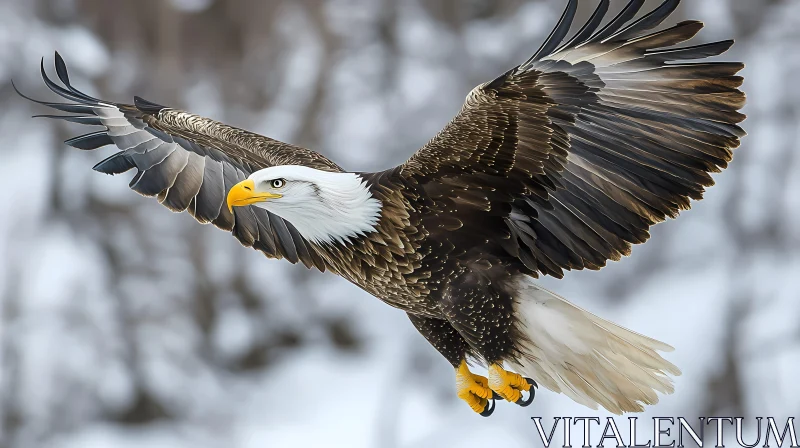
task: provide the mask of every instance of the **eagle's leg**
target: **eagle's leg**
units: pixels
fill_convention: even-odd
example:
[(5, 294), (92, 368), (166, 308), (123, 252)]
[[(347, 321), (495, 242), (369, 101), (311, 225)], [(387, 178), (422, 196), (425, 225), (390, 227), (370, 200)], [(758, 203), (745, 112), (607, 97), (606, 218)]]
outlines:
[[(489, 366), (489, 387), (501, 397), (506, 400), (523, 406), (527, 406), (532, 402), (535, 395), (535, 389), (536, 383), (532, 380), (515, 373), (507, 371), (500, 364), (494, 363)], [(528, 399), (523, 399), (522, 391), (526, 391), (530, 393)]]
[[(499, 397), (522, 406), (528, 406), (533, 400), (535, 382), (518, 374), (503, 369), (503, 362), (515, 360), (520, 354), (516, 343), (518, 336), (516, 319), (513, 308), (513, 299), (508, 288), (502, 287), (508, 276), (499, 262), (490, 264), (495, 268), (487, 270), (482, 269), (467, 273), (452, 284), (440, 303), (443, 313), (451, 324), (462, 336), (477, 354), (488, 362), (489, 368), (488, 386)], [(523, 398), (523, 392), (530, 392), (528, 398)]]
[(494, 410), (494, 393), (488, 384), (487, 378), (479, 375), (473, 374), (469, 369), (466, 360), (462, 360), (460, 365), (456, 369), (456, 379), (457, 393), (458, 397), (465, 401), (473, 410), (483, 416), (488, 416), (492, 414)]
[(490, 416), (494, 409), (493, 392), (489, 387), (487, 378), (470, 372), (466, 361), (466, 357), (470, 350), (469, 344), (447, 320), (424, 317), (408, 313), (410, 320), (417, 329), (455, 368), (457, 392), (459, 398), (465, 401), (476, 412), (484, 416)]

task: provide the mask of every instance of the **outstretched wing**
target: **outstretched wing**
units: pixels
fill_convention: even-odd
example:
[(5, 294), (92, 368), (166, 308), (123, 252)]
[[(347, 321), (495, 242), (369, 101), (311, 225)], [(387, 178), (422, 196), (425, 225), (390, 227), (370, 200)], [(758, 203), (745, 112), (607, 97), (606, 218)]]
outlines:
[(293, 263), (301, 262), (324, 271), (324, 262), (290, 223), (265, 210), (253, 207), (238, 207), (231, 213), (225, 205), (226, 193), (232, 186), (248, 177), (252, 172), (273, 165), (303, 165), (330, 171), (342, 171), (334, 163), (312, 151), (280, 142), (189, 113), (164, 107), (136, 97), (133, 105), (112, 103), (92, 98), (71, 86), (64, 61), (56, 52), (55, 59), (56, 74), (64, 85), (60, 86), (47, 77), (43, 62), (41, 70), (44, 81), (51, 90), (70, 102), (55, 103), (30, 100), (73, 115), (41, 115), (45, 117), (105, 128), (70, 139), (64, 143), (79, 149), (93, 150), (106, 145), (116, 145), (119, 151), (94, 166), (94, 170), (108, 174), (117, 174), (136, 169), (136, 173), (130, 183), (131, 189), (143, 195), (157, 197), (160, 203), (173, 211), (180, 212), (187, 210), (201, 223), (210, 223), (233, 234), (243, 245), (255, 248), (272, 258), (285, 258)]
[(529, 60), (470, 93), (461, 111), (442, 131), (401, 167), (401, 175), (423, 189), (430, 221), (446, 220), (442, 227), (474, 221), (478, 210), (497, 217), (494, 228), (473, 225), (474, 241), (491, 234), (492, 242), (524, 263), (529, 270), (561, 277), (564, 269), (597, 269), (629, 253), (632, 244), (646, 241), (649, 227), (690, 207), (690, 199), (701, 200), (704, 188), (714, 183), (709, 173), (725, 168), (744, 133), (737, 124), (746, 117), (738, 112), (746, 98), (738, 89), (743, 79), (735, 74), (744, 67), (741, 63), (687, 62), (724, 53), (734, 42), (728, 41), (678, 48), (672, 47), (692, 38), (703, 26), (701, 22), (685, 21), (665, 30), (649, 33), (674, 11), (680, 0), (668, 0), (638, 20), (632, 21), (645, 0), (631, 0), (619, 15), (600, 28), (610, 2), (602, 0), (587, 24), (562, 46), (577, 8), (577, 0), (570, 0), (563, 17), (539, 51)]

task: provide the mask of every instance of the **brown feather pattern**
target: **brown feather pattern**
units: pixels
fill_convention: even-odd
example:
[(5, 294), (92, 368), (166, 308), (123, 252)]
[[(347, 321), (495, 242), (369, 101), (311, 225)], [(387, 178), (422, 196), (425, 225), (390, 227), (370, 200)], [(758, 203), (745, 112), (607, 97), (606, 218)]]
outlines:
[[(725, 168), (744, 133), (737, 124), (745, 118), (738, 110), (744, 104), (744, 94), (738, 90), (742, 80), (736, 73), (744, 66), (738, 63), (688, 63), (684, 61), (722, 54), (733, 43), (729, 41), (676, 49), (664, 49), (691, 39), (702, 27), (701, 22), (689, 21), (649, 34), (642, 33), (664, 20), (655, 16), (601, 40), (595, 39), (531, 61), (472, 91), (458, 116), (402, 167), (402, 176), (415, 182), (437, 199), (436, 219), (446, 221), (475, 212), (498, 208), (506, 226), (493, 225), (498, 240), (510, 232), (512, 237), (503, 250), (520, 259), (531, 274), (540, 273), (561, 277), (569, 269), (597, 269), (630, 253), (631, 245), (647, 240), (649, 227), (690, 207), (690, 199), (701, 199), (705, 187), (714, 185), (710, 174)], [(465, 201), (461, 185), (469, 189), (470, 201)], [(475, 197), (490, 184), (494, 190)], [(671, 1), (663, 9), (674, 9)]]

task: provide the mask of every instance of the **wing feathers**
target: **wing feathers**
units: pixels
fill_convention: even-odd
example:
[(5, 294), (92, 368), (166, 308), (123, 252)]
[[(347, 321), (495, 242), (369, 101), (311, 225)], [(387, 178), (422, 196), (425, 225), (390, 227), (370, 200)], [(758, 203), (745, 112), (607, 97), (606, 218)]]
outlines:
[(85, 150), (92, 150), (103, 146), (115, 144), (114, 142), (105, 131), (97, 131), (92, 133), (86, 134), (66, 140), (64, 143), (75, 148)]
[(723, 41), (681, 48), (656, 50), (654, 51), (646, 51), (647, 59), (654, 62), (665, 62), (673, 60), (683, 60), (700, 59), (719, 55), (727, 51), (734, 44), (732, 39)]
[(644, 4), (645, 0), (632, 0), (624, 7), (622, 11), (609, 22), (606, 26), (591, 37), (590, 41), (597, 42), (604, 40), (607, 37), (615, 33), (626, 23), (635, 17), (635, 16)]
[[(457, 196), (458, 212), (434, 211), (440, 215), (450, 213), (466, 225), (460, 231), (465, 242), (486, 237), (490, 224), (473, 225), (458, 215), (480, 210), (505, 211), (483, 251), (515, 257), (528, 270), (561, 277), (564, 269), (597, 268), (630, 253), (631, 245), (648, 239), (648, 227), (689, 208), (691, 199), (701, 200), (705, 188), (714, 184), (711, 174), (726, 167), (745, 132), (738, 124), (746, 117), (739, 112), (746, 98), (739, 90), (741, 63), (692, 61), (724, 53), (733, 43), (729, 40), (680, 48), (669, 48), (693, 38), (702, 28), (702, 22), (686, 21), (652, 33), (676, 8), (680, 0), (667, 0), (644, 16), (634, 21), (645, 0), (633, 0), (615, 17), (597, 32), (609, 5), (601, 0), (591, 18), (566, 44), (562, 44), (574, 15), (575, 2), (569, 2), (560, 21), (538, 53), (519, 67), (474, 90), (458, 117), (404, 165), (401, 173), (438, 197)], [(469, 188), (481, 192), (491, 188), (485, 203), (467, 201)], [(431, 216), (426, 221), (437, 225), (451, 218)]]
[(116, 145), (120, 150), (95, 165), (94, 170), (108, 174), (119, 174), (135, 168), (137, 172), (129, 183), (132, 189), (146, 196), (155, 196), (165, 206), (174, 211), (188, 210), (201, 223), (211, 223), (232, 233), (242, 244), (256, 248), (271, 257), (288, 259), (294, 263), (301, 261), (307, 266), (325, 270), (325, 262), (303, 241), (297, 230), (287, 226), (283, 219), (257, 209), (237, 208), (232, 215), (224, 205), (226, 192), (235, 183), (246, 178), (253, 170), (279, 162), (283, 164), (302, 164), (328, 170), (340, 170), (335, 164), (313, 152), (288, 145), (180, 111), (176, 111), (138, 97), (134, 97), (134, 106), (104, 102), (83, 93), (73, 87), (64, 60), (56, 52), (55, 59), (56, 75), (63, 87), (49, 78), (42, 62), (41, 73), (46, 86), (52, 91), (72, 102), (58, 103), (36, 101), (18, 92), (23, 97), (42, 105), (75, 115), (39, 115), (44, 117), (88, 125), (100, 125), (106, 129), (68, 139), (65, 144), (81, 149), (91, 150), (107, 145)]
[(187, 209), (191, 203), (192, 199), (198, 194), (203, 183), (203, 176), (206, 159), (194, 153), (187, 153), (188, 156), (186, 165), (177, 176), (173, 184), (168, 191), (162, 203), (164, 205), (174, 212), (181, 212)]
[(207, 223), (216, 219), (223, 205), (225, 190), (223, 175), (223, 167), (221, 162), (206, 158), (205, 162), (203, 180), (201, 187), (195, 199), (195, 207), (190, 209), (190, 211), (196, 219), (202, 223)]
[(542, 55), (550, 54), (553, 50), (557, 48), (561, 42), (566, 36), (574, 19), (575, 14), (577, 10), (577, 0), (569, 0), (567, 5), (558, 23), (551, 33), (536, 53), (526, 63), (522, 64), (523, 67), (528, 65)]
[(597, 7), (588, 21), (568, 42), (564, 44), (555, 51), (556, 53), (565, 48), (577, 46), (589, 40), (594, 32), (596, 31), (608, 11), (610, 4), (610, 0), (601, 0)]
[(137, 96), (134, 96), (134, 104), (136, 108), (145, 113), (153, 115), (157, 115), (161, 110), (165, 109), (165, 107), (161, 105), (154, 103)]
[[(58, 52), (55, 52), (55, 65), (57, 76), (61, 82), (65, 85), (70, 92), (79, 98), (89, 102), (100, 102), (99, 100), (83, 93), (75, 89), (70, 83), (66, 65), (63, 59)], [(44, 69), (44, 58), (41, 59), (41, 72), (47, 83), (49, 80), (46, 76)]]
[(665, 0), (661, 5), (649, 13), (618, 32), (603, 40), (627, 40), (635, 35), (651, 29), (659, 25), (678, 7), (680, 0)]
[(119, 152), (112, 155), (98, 163), (93, 168), (93, 170), (111, 175), (120, 174), (136, 167), (131, 159), (126, 154)]
[(178, 151), (173, 149), (166, 158), (146, 171), (137, 184), (130, 187), (144, 196), (154, 196), (166, 191), (173, 186), (179, 174), (185, 167), (188, 162), (188, 154), (184, 151)]

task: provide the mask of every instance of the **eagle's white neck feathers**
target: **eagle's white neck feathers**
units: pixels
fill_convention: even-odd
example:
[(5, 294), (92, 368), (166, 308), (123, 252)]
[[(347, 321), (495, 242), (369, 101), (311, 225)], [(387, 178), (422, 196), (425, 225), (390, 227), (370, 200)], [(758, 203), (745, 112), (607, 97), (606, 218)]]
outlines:
[[(257, 190), (279, 193), (282, 197), (255, 204), (289, 221), (306, 240), (319, 244), (338, 242), (345, 243), (354, 238), (374, 231), (379, 220), (382, 203), (372, 196), (366, 183), (359, 175), (352, 173), (336, 173), (318, 170), (303, 166), (286, 165), (267, 168), (253, 173), (249, 178), (254, 181)], [(278, 189), (272, 187), (271, 182), (276, 179), (285, 179), (285, 185)]]

